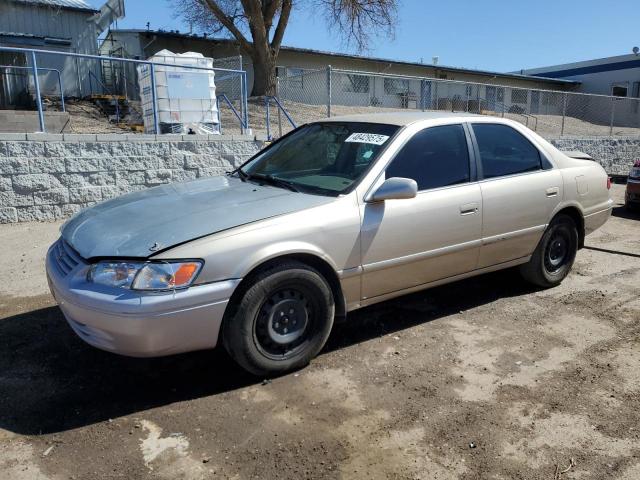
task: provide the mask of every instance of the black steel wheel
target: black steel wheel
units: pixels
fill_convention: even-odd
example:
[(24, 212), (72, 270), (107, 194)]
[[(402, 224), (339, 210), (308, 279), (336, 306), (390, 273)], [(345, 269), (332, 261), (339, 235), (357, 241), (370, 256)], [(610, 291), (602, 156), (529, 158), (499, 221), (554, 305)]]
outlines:
[(243, 367), (255, 375), (271, 375), (283, 373), (304, 366), (317, 355), (326, 342), (333, 324), (335, 307), (331, 289), (325, 278), (314, 269), (301, 263), (288, 261), (258, 273), (246, 286), (236, 304), (230, 306), (223, 325), (223, 340), (228, 353)]
[(578, 233), (576, 224), (571, 216), (564, 214), (559, 214), (551, 222), (544, 233), (529, 262), (520, 267), (520, 271), (525, 280), (542, 287), (547, 288), (559, 285), (571, 270), (578, 248)]

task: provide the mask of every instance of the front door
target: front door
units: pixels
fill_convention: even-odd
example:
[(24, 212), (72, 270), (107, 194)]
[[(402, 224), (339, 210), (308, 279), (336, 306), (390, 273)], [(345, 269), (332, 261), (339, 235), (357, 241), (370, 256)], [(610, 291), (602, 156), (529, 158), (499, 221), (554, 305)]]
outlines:
[(385, 178), (398, 177), (413, 178), (418, 184), (419, 193), (415, 198), (363, 204), (361, 208), (362, 227), (361, 246), (363, 268), (362, 285), (362, 297), (366, 299), (417, 286), (470, 271), (476, 268), (481, 240), (482, 199), (479, 185), (475, 180), (475, 170), (471, 165), (466, 133), (462, 125), (449, 125), (428, 128), (418, 132), (407, 142), (387, 168)]
[(482, 268), (523, 258), (532, 254), (546, 227), (552, 213), (562, 197), (562, 176), (545, 158), (543, 153), (523, 135), (508, 125), (483, 123), (473, 124), (473, 130), (478, 146), (482, 179), (480, 183), (483, 201), (482, 245), (478, 267)]

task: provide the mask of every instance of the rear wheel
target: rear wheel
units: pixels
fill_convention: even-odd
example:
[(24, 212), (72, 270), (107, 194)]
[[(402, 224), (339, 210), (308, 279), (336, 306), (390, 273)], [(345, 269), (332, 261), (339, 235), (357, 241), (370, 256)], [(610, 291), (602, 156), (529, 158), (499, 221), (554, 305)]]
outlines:
[(573, 264), (578, 248), (578, 233), (576, 223), (569, 215), (559, 214), (552, 221), (544, 233), (529, 262), (520, 267), (520, 271), (525, 280), (541, 287), (548, 288), (559, 285), (568, 274)]
[(237, 304), (230, 306), (230, 313), (223, 324), (223, 340), (225, 347), (234, 360), (254, 375), (271, 375), (284, 373), (307, 365), (320, 351), (328, 338), (333, 324), (335, 308), (332, 292), (327, 282), (319, 272), (301, 263), (287, 262), (259, 273), (251, 282)]

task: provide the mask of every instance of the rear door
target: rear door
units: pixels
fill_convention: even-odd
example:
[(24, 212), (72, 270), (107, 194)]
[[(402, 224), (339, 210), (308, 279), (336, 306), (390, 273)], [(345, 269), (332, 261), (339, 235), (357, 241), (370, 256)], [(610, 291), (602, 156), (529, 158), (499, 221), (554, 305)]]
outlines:
[(551, 214), (562, 198), (562, 177), (559, 171), (553, 167), (542, 151), (521, 133), (507, 124), (476, 123), (472, 125), (476, 152), (479, 160), (478, 166), (483, 205), (482, 243), (478, 267), (482, 268), (526, 257), (533, 252), (550, 218)]
[(406, 143), (387, 167), (384, 174), (386, 178), (397, 177), (412, 178), (417, 182), (419, 192), (415, 198), (362, 204), (362, 227), (361, 246), (363, 266), (362, 289), (364, 299), (402, 290), (470, 271), (476, 268), (480, 245), (482, 200), (468, 141), (468, 132), (461, 124), (429, 127), (417, 132)]

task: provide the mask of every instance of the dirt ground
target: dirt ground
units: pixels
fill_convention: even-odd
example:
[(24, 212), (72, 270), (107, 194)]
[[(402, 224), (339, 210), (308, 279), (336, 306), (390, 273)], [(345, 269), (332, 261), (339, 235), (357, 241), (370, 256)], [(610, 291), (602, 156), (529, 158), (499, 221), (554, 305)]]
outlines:
[[(46, 290), (42, 260), (47, 245), (56, 238), (58, 224), (1, 225), (0, 263), (5, 270), (0, 290), (0, 478), (14, 480), (107, 479), (298, 479), (305, 478), (384, 479), (601, 479), (638, 480), (640, 473), (640, 215), (624, 212), (619, 203), (610, 222), (587, 239), (587, 247), (579, 252), (573, 272), (559, 288), (538, 291), (522, 283), (513, 271), (491, 274), (389, 301), (354, 313), (345, 324), (336, 327), (325, 350), (310, 366), (298, 372), (270, 380), (254, 379), (236, 368), (221, 350), (146, 360), (119, 357), (88, 347), (70, 331)], [(620, 203), (624, 186), (614, 185), (613, 194)]]
[[(70, 122), (68, 133), (107, 133), (136, 134), (126, 125), (128, 118), (119, 125), (109, 122), (105, 115), (90, 101), (69, 99), (65, 108), (70, 114)], [(626, 127), (615, 127), (611, 129), (609, 125), (599, 125), (569, 116), (565, 118), (563, 134), (577, 136), (637, 136), (640, 132), (640, 128)], [(544, 137), (559, 137), (562, 130), (562, 117), (558, 115), (550, 115), (536, 114), (535, 117), (511, 113), (505, 113), (504, 117), (517, 121), (528, 126)], [(283, 101), (285, 108), (297, 125), (323, 119), (327, 116), (326, 105), (314, 105), (289, 101)], [(248, 101), (249, 124), (253, 134), (267, 135), (266, 108), (263, 98), (255, 97)], [(272, 102), (270, 109), (269, 133), (276, 138), (294, 128)], [(332, 116), (358, 114), (369, 114), (379, 112), (396, 112), (398, 108), (332, 105)], [(240, 134), (240, 122), (230, 108), (223, 101), (220, 110), (223, 134)], [(132, 108), (140, 112), (139, 102), (132, 102)], [(499, 112), (483, 111), (484, 114), (502, 116)], [(236, 101), (236, 108), (240, 108)]]

